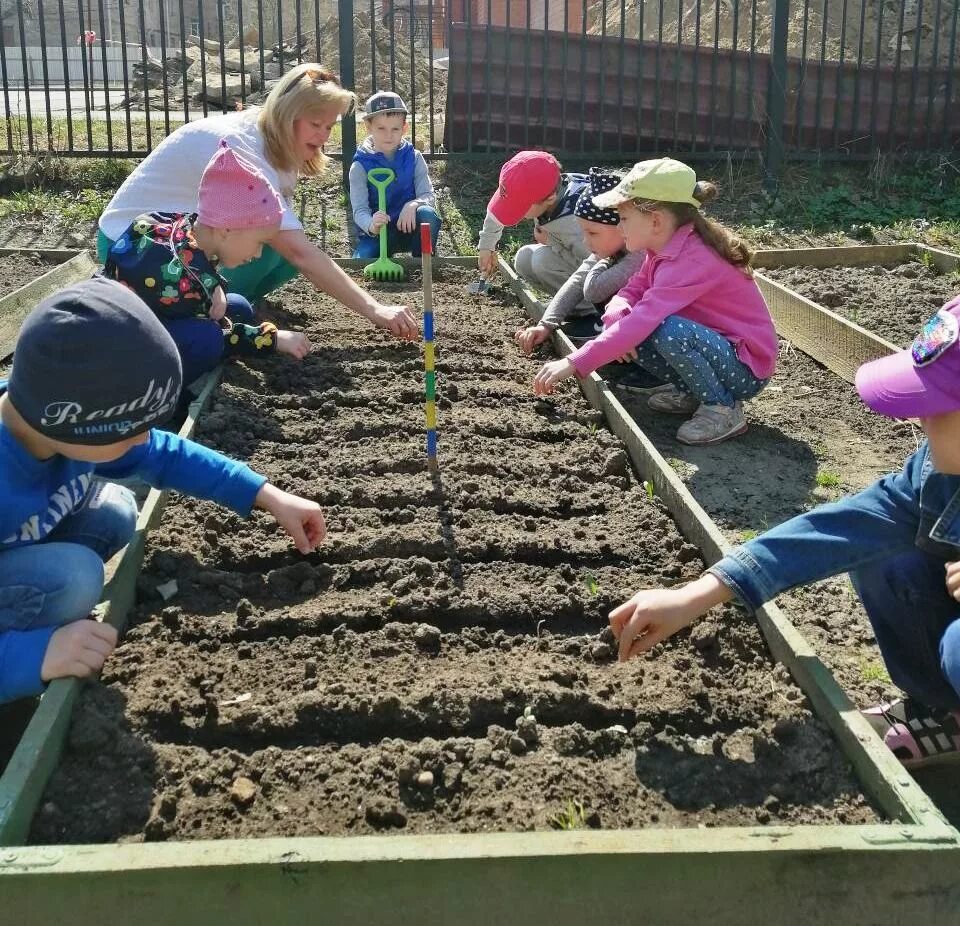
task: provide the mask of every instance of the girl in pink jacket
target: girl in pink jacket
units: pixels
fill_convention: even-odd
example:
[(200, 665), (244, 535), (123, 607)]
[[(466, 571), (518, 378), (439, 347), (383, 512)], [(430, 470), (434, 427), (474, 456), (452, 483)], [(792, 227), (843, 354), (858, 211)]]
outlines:
[(603, 317), (604, 332), (564, 359), (547, 363), (536, 376), (533, 390), (539, 395), (551, 393), (557, 383), (573, 375), (583, 376), (614, 360), (630, 360), (670, 384), (649, 396), (648, 405), (653, 411), (693, 416), (677, 431), (677, 439), (688, 444), (713, 444), (741, 434), (747, 429), (741, 402), (760, 393), (774, 372), (779, 344), (773, 322), (750, 269), (751, 249), (727, 229), (700, 213), (700, 206), (716, 197), (715, 185), (698, 180), (690, 167), (667, 157), (637, 163), (615, 189), (594, 200), (599, 208), (617, 207), (628, 251), (646, 251), (642, 267), (608, 304)]

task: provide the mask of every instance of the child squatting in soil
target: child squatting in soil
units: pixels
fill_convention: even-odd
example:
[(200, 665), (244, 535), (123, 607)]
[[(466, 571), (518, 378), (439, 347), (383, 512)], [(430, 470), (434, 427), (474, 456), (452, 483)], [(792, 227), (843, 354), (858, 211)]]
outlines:
[(645, 252), (642, 267), (608, 304), (603, 317), (604, 332), (564, 359), (548, 363), (537, 373), (533, 390), (539, 395), (551, 393), (557, 383), (573, 375), (584, 376), (615, 359), (630, 360), (669, 385), (654, 391), (647, 401), (652, 411), (693, 416), (678, 429), (677, 439), (688, 444), (713, 444), (743, 433), (747, 429), (741, 402), (758, 394), (766, 385), (776, 366), (778, 341), (773, 322), (750, 268), (752, 250), (730, 231), (701, 213), (700, 206), (716, 197), (715, 185), (698, 180), (692, 168), (668, 157), (637, 163), (614, 189), (593, 199), (597, 208), (618, 208), (626, 246), (632, 252)]
[(95, 674), (118, 642), (115, 628), (87, 618), (102, 595), (105, 562), (132, 538), (138, 514), (132, 492), (108, 480), (136, 475), (150, 485), (212, 500), (245, 516), (255, 507), (269, 511), (303, 554), (312, 551), (326, 536), (323, 514), (314, 502), (286, 493), (243, 464), (157, 427), (175, 410), (182, 385), (182, 368), (176, 345), (157, 318), (132, 290), (99, 276), (63, 290), (37, 305), (23, 324), (9, 381), (0, 382), (0, 619), (0, 703), (40, 693), (51, 678)]
[(620, 181), (620, 176), (591, 167), (589, 171), (589, 186), (582, 191), (575, 205), (574, 212), (585, 242), (591, 253), (563, 284), (548, 304), (539, 323), (519, 329), (515, 334), (515, 340), (524, 352), (529, 354), (561, 327), (575, 343), (583, 343), (602, 331), (602, 312), (608, 302), (642, 266), (644, 256), (641, 252), (631, 253), (626, 250), (618, 212), (614, 208), (601, 209), (594, 204), (595, 197), (614, 189)]
[[(367, 100), (363, 117), (369, 133), (355, 152), (348, 176), (350, 201), (359, 239), (352, 257), (363, 259), (379, 257), (379, 229), (386, 224), (388, 254), (406, 251), (417, 257), (421, 255), (419, 226), (429, 223), (434, 252), (442, 222), (435, 209), (434, 190), (424, 157), (405, 136), (408, 111), (401, 97), (393, 92), (382, 91), (374, 94)], [(378, 190), (368, 182), (367, 172), (378, 167), (393, 170), (395, 177), (386, 188), (386, 211), (379, 211)]]
[(522, 246), (514, 257), (514, 269), (526, 281), (551, 293), (557, 292), (589, 255), (590, 250), (584, 239), (581, 227), (575, 215), (575, 207), (582, 192), (590, 186), (587, 174), (562, 173), (559, 162), (549, 152), (525, 149), (504, 164), (500, 172), (498, 189), (490, 199), (478, 243), (478, 267), (485, 279), (494, 276), (497, 268), (496, 248), (505, 227), (515, 225), (527, 218), (534, 220), (534, 243)]
[(228, 284), (217, 268), (233, 268), (255, 259), (280, 226), (283, 206), (279, 196), (262, 172), (222, 142), (201, 176), (197, 214), (152, 213), (142, 215), (110, 246), (102, 273), (132, 289), (156, 313), (178, 347), (183, 367), (184, 383), (188, 384), (216, 366), (225, 355), (280, 352), (301, 360), (312, 348), (305, 334), (277, 329), (271, 321), (254, 324), (254, 311), (248, 299), (238, 294), (226, 294)]
[(684, 588), (641, 591), (609, 614), (611, 628), (619, 641), (620, 660), (648, 651), (717, 604), (737, 598), (752, 610), (786, 590), (847, 572), (866, 610), (891, 679), (908, 697), (869, 708), (863, 712), (886, 744), (908, 768), (960, 758), (960, 569), (960, 299), (955, 298), (940, 310), (908, 349), (860, 367), (855, 386), (867, 407), (891, 418), (919, 418), (928, 439), (907, 460), (901, 472), (884, 477), (860, 493), (794, 517), (734, 550)]

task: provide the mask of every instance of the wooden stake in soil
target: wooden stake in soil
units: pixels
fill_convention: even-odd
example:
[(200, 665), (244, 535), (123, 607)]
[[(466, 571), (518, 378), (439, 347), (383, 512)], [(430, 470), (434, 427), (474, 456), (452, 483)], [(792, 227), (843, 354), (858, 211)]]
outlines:
[(424, 354), (425, 376), (425, 402), (427, 435), (426, 443), (428, 466), (431, 473), (438, 472), (436, 418), (436, 379), (433, 334), (434, 336), (432, 294), (432, 245), (431, 228), (428, 222), (420, 225), (424, 306)]

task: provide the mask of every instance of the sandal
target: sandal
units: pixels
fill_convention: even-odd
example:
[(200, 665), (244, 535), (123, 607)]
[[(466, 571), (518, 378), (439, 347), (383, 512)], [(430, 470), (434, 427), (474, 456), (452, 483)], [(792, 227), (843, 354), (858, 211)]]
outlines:
[(911, 699), (901, 699), (888, 704), (881, 704), (865, 709), (862, 713), (886, 745), (907, 769), (912, 769), (937, 764), (960, 762), (960, 716), (959, 712), (942, 711), (927, 707)]

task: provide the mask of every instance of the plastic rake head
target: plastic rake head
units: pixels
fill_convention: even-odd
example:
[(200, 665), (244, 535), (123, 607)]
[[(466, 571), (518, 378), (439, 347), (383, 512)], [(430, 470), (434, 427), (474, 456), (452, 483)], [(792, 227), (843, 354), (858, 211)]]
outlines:
[[(402, 266), (389, 258), (387, 250), (387, 228), (384, 224), (379, 231), (380, 255), (378, 259), (364, 268), (363, 273), (364, 277), (384, 282), (401, 281), (406, 277)], [(386, 188), (395, 178), (395, 174), (390, 168), (371, 168), (367, 174), (368, 182), (374, 186), (378, 195), (378, 209), (382, 212), (386, 212)]]

